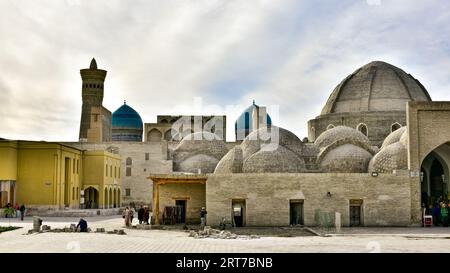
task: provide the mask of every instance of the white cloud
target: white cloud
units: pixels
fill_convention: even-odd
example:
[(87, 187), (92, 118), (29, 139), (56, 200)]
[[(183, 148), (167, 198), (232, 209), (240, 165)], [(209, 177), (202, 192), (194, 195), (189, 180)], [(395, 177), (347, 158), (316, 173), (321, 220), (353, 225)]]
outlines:
[[(280, 117), (273, 121), (302, 137), (307, 135), (306, 121), (318, 115), (332, 89), (348, 74), (366, 63), (375, 59), (388, 61), (414, 75), (428, 88), (433, 99), (449, 100), (450, 44), (449, 4), (443, 1), (379, 1), (379, 5), (370, 4), (366, 1), (331, 1), (321, 6), (315, 1), (224, 1), (214, 0), (192, 1), (173, 0), (161, 1), (98, 1), (76, 0), (0, 1), (0, 37), (2, 52), (0, 56), (0, 97), (2, 104), (0, 111), (0, 137), (57, 140), (77, 140), (81, 107), (81, 81), (78, 70), (87, 67), (91, 58), (95, 56), (99, 67), (107, 70), (104, 105), (112, 111), (119, 107), (124, 99), (141, 114), (145, 122), (154, 122), (157, 114), (189, 114), (191, 109), (175, 107), (181, 105), (193, 105), (194, 97), (201, 97), (203, 105), (241, 105), (243, 110), (254, 98), (259, 105), (280, 105)], [(232, 136), (233, 122), (239, 111), (225, 112), (228, 120), (228, 136)]]

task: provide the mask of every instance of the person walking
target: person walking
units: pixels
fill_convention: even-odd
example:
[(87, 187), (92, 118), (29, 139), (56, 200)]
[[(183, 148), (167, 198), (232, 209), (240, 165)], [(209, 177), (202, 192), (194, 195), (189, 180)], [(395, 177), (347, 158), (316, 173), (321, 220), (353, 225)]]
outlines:
[(134, 218), (135, 211), (134, 207), (131, 207), (129, 211), (130, 219), (130, 226), (132, 226), (132, 222)]
[(128, 227), (130, 226), (130, 210), (127, 206), (123, 212), (123, 215), (122, 215), (124, 219), (125, 223), (125, 226)]
[(16, 215), (15, 213), (16, 218), (20, 217), (20, 206), (16, 201), (15, 207)]
[(440, 218), (440, 210), (439, 203), (436, 203), (434, 208), (433, 211), (433, 222), (435, 226), (439, 226)]
[(206, 216), (207, 212), (205, 208), (206, 207), (202, 207), (200, 214), (201, 222), (201, 230), (203, 230), (206, 224)]
[(139, 224), (142, 224), (144, 221), (144, 213), (145, 211), (142, 205), (141, 205), (138, 211), (138, 216)]
[(22, 221), (23, 221), (26, 209), (25, 205), (23, 204), (22, 204), (19, 209), (20, 211), (21, 222)]
[(148, 225), (149, 224), (150, 212), (148, 206), (145, 206), (144, 209), (144, 223)]
[(444, 227), (448, 227), (448, 213), (447, 204), (444, 202), (442, 202), (441, 209), (441, 214), (442, 222)]

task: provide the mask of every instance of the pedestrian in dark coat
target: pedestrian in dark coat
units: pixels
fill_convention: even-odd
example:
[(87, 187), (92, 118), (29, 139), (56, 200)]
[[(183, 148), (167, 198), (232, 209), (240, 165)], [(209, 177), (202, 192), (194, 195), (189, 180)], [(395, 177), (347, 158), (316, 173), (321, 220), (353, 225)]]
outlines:
[(20, 210), (21, 217), (21, 221), (23, 221), (26, 208), (24, 204), (21, 205), (19, 210)]
[(144, 220), (144, 209), (142, 205), (141, 206), (138, 210), (138, 216), (139, 224), (142, 224)]

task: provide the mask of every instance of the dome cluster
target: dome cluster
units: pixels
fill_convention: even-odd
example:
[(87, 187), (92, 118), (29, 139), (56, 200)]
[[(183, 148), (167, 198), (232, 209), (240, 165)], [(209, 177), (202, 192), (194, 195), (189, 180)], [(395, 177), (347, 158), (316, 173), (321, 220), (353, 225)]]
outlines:
[(220, 161), (215, 169), (215, 173), (281, 173), (283, 172), (296, 173), (305, 171), (305, 163), (301, 155), (302, 147), (302, 142), (291, 132), (282, 128), (273, 126), (270, 128), (264, 128), (254, 131), (247, 136), (242, 143), (229, 151)]
[(369, 172), (391, 173), (395, 170), (405, 170), (408, 168), (407, 161), (407, 136), (408, 138), (406, 127), (401, 127), (401, 128), (391, 133), (385, 140), (380, 150), (372, 159), (369, 164)]
[(175, 172), (198, 173), (200, 169), (200, 173), (212, 173), (219, 161), (228, 151), (224, 141), (216, 139), (216, 135), (208, 132), (197, 132), (185, 136), (173, 151), (173, 168)]
[(326, 172), (353, 173), (363, 173), (367, 172), (368, 165), (371, 158), (375, 151), (370, 145), (370, 141), (367, 137), (357, 130), (349, 127), (341, 126), (337, 126), (322, 133), (315, 142), (315, 145), (320, 148), (320, 152), (317, 158), (317, 163), (321, 171)]

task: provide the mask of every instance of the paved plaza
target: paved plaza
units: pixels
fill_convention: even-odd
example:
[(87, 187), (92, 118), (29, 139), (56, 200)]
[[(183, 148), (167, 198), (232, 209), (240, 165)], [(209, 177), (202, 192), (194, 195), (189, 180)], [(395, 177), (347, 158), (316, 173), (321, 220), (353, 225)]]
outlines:
[[(217, 253), (295, 252), (404, 252), (450, 252), (450, 228), (344, 228), (340, 234), (334, 234), (328, 237), (313, 236), (295, 237), (262, 237), (258, 239), (195, 239), (189, 236), (188, 232), (177, 230), (146, 230), (126, 229), (127, 235), (92, 233), (45, 233), (25, 235), (32, 226), (32, 218), (27, 218), (22, 222), (17, 219), (11, 219), (11, 226), (19, 226), (24, 227), (13, 231), (0, 233), (0, 252), (42, 252), (63, 253), (75, 252), (90, 253), (94, 252), (107, 253), (115, 252), (126, 253), (136, 253), (141, 252), (154, 253), (158, 252), (167, 253), (174, 252)], [(103, 227), (109, 230), (123, 228), (123, 219), (119, 216), (85, 218), (91, 228)], [(72, 223), (76, 223), (79, 218), (64, 218), (48, 217), (43, 219), (43, 224), (49, 225), (53, 228), (68, 226)], [(0, 226), (9, 226), (9, 219), (1, 218)]]

